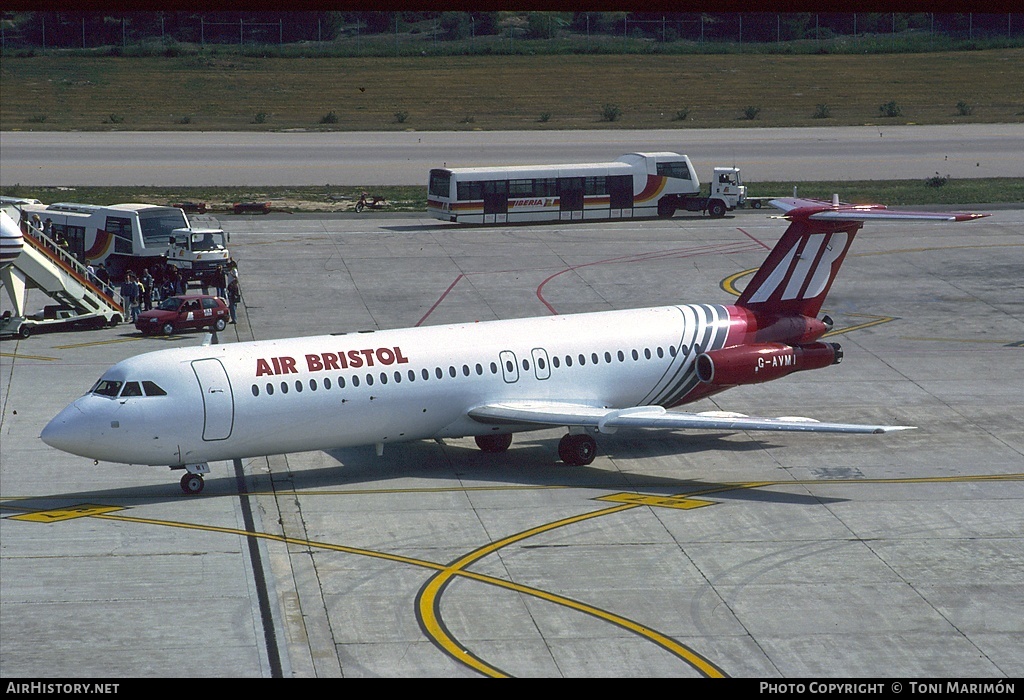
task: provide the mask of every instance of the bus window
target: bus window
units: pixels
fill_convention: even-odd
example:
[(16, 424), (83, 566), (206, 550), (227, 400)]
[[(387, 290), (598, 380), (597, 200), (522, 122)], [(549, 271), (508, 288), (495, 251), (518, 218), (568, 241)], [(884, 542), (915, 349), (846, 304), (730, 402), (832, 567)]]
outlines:
[(115, 237), (115, 248), (114, 252), (131, 254), (133, 253), (132, 234), (132, 222), (130, 218), (107, 216), (104, 229)]
[(156, 247), (167, 246), (174, 229), (188, 227), (188, 222), (181, 209), (170, 207), (148, 211), (144, 210), (139, 212), (140, 223), (144, 245), (148, 247)]
[(475, 200), (479, 200), (483, 199), (483, 192), (482, 183), (478, 181), (457, 182), (457, 199), (460, 201)]
[(450, 198), (450, 186), (451, 174), (448, 170), (434, 169), (430, 171), (429, 179), (428, 192), (432, 196)]
[(689, 170), (685, 162), (680, 161), (678, 162), (659, 162), (656, 166), (657, 174), (661, 176), (687, 180), (691, 179)]

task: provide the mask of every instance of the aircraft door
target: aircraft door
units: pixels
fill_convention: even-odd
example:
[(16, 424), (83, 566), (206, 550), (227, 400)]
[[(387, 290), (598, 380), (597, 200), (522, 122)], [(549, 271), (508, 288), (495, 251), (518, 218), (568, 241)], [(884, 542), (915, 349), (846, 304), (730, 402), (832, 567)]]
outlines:
[(516, 357), (514, 353), (510, 351), (503, 351), (499, 353), (499, 358), (502, 369), (503, 377), (506, 383), (514, 383), (518, 381), (519, 377), (519, 370)]
[(543, 348), (535, 348), (531, 351), (536, 378), (539, 380), (547, 380), (550, 376), (550, 365), (548, 355)]
[(229, 379), (223, 366), (218, 359), (210, 358), (201, 360), (196, 360), (191, 363), (199, 383), (203, 398), (204, 418), (203, 440), (208, 441), (226, 440), (232, 433), (234, 416), (233, 395)]

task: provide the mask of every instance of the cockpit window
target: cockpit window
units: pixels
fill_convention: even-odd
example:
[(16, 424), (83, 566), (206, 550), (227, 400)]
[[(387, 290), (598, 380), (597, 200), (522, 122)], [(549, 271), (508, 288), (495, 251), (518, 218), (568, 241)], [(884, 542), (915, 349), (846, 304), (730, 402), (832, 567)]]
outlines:
[(120, 395), (123, 397), (127, 397), (142, 396), (142, 390), (139, 382), (131, 381), (125, 383)]
[(152, 381), (143, 381), (142, 384), (147, 396), (163, 396), (168, 393)]
[(93, 390), (92, 393), (103, 396), (116, 397), (121, 389), (123, 382), (119, 381), (101, 379)]

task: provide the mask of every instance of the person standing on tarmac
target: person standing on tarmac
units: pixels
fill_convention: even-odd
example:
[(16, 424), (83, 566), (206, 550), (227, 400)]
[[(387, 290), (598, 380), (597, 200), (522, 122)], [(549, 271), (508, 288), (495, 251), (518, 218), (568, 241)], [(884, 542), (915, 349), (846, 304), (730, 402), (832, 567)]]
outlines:
[(231, 320), (230, 323), (235, 325), (236, 321), (236, 307), (238, 302), (241, 301), (241, 297), (239, 285), (237, 277), (231, 279), (227, 286), (227, 299), (229, 306)]
[(154, 286), (155, 280), (146, 267), (140, 280), (144, 290), (142, 294), (141, 307), (143, 311), (147, 311), (151, 309), (154, 290)]

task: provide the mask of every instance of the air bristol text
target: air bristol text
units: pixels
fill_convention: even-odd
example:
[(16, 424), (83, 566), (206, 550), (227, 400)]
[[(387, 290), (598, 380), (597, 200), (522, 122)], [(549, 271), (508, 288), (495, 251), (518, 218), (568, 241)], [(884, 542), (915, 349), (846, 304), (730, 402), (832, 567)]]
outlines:
[[(328, 352), (316, 354), (305, 354), (304, 359), (306, 371), (312, 372), (367, 367), (381, 365), (405, 364), (410, 361), (404, 356), (400, 347), (396, 346), (343, 351), (338, 353)], [(289, 356), (256, 359), (256, 376), (287, 374), (300, 372), (297, 359)]]

